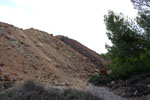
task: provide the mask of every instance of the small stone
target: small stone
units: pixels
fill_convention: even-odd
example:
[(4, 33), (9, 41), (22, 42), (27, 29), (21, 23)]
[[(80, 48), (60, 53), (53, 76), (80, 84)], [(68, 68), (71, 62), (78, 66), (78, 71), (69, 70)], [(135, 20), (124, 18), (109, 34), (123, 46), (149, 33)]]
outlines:
[(28, 41), (22, 40), (21, 43), (22, 44), (27, 47), (31, 46), (26, 42)]
[(39, 42), (35, 45), (38, 47), (43, 47), (43, 44)]
[(68, 58), (71, 58), (71, 56), (68, 56)]
[(99, 72), (99, 70), (95, 68), (95, 72)]
[(121, 95), (121, 96), (125, 96), (125, 95), (124, 91)]
[(76, 56), (72, 56), (72, 58), (76, 58)]
[(8, 45), (7, 50), (11, 50), (11, 47), (9, 46)]
[(115, 83), (115, 81), (111, 81), (111, 85), (114, 85)]
[(49, 58), (47, 58), (48, 62), (52, 62), (53, 60)]
[(138, 91), (136, 90), (134, 93), (134, 95), (137, 95)]

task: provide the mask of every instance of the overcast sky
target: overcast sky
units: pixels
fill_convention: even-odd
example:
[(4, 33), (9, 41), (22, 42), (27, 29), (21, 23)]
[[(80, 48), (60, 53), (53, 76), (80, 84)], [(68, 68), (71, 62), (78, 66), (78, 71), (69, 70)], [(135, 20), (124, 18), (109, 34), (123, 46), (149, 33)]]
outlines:
[(108, 10), (112, 10), (116, 12), (121, 12), (130, 17), (133, 18), (137, 15), (137, 12), (133, 7), (132, 3), (128, 0), (0, 0), (0, 21), (15, 25), (16, 26), (20, 28), (26, 29), (31, 27), (51, 33), (55, 35), (64, 35), (76, 40), (80, 42), (95, 51), (99, 53), (106, 53), (105, 44), (106, 43), (110, 44), (110, 41), (107, 40), (105, 25), (103, 19), (104, 19), (104, 15), (107, 14)]

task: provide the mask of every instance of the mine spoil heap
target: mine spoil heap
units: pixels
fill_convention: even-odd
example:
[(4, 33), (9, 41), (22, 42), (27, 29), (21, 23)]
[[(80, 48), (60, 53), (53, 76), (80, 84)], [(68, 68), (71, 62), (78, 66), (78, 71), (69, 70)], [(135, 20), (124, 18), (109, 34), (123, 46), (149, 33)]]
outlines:
[(28, 80), (32, 80), (43, 83), (48, 85), (63, 86), (69, 86), (74, 87), (83, 88), (87, 85), (87, 81), (90, 76), (96, 73), (99, 73), (99, 70), (105, 67), (106, 62), (105, 61), (100, 55), (84, 46), (78, 42), (76, 41), (63, 36), (53, 36), (53, 35), (33, 28), (24, 30), (8, 24), (0, 22), (0, 82), (9, 81), (16, 83), (21, 83)]

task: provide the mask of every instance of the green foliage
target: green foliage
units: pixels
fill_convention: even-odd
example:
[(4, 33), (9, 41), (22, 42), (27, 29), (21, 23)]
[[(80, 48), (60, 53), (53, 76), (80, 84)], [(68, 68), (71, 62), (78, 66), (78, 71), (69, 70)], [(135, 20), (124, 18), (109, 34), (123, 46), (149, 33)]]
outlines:
[(110, 60), (110, 56), (106, 53), (102, 53), (101, 56), (105, 58), (103, 59)]
[(99, 85), (97, 84), (101, 83), (101, 79), (100, 75), (94, 75), (90, 77), (89, 82), (94, 84), (95, 85)]
[(106, 26), (108, 39), (110, 39), (113, 45), (112, 46), (106, 45), (106, 47), (108, 51), (107, 56), (108, 54), (111, 59), (111, 63), (109, 65), (112, 71), (110, 74), (111, 77), (115, 79), (121, 78), (119, 79), (125, 79), (131, 76), (139, 74), (146, 72), (150, 72), (150, 29), (149, 30), (150, 24), (150, 18), (145, 15), (138, 16), (136, 20), (132, 20), (128, 18), (125, 18), (123, 14), (115, 14), (114, 12), (110, 11), (107, 13), (109, 14), (104, 16), (105, 19), (104, 19)]
[(116, 57), (123, 58), (124, 58), (125, 55), (127, 57), (139, 54), (144, 48), (142, 47), (143, 43), (141, 39), (143, 38), (143, 36), (139, 34), (135, 34), (141, 31), (136, 29), (137, 27), (138, 26), (134, 25), (135, 22), (129, 19), (124, 19), (124, 15), (122, 14), (120, 14), (118, 15), (111, 11), (107, 14), (109, 15), (105, 15), (105, 19), (104, 22), (105, 20), (107, 30), (108, 30), (106, 34), (107, 34), (108, 38), (109, 39), (110, 39), (113, 45), (114, 46), (110, 46), (106, 45), (106, 47), (108, 50), (108, 55), (112, 58)]
[(112, 70), (112, 74), (111, 72), (110, 76), (115, 79), (122, 78), (120, 79), (125, 79), (131, 76), (140, 74), (148, 72), (150, 72), (150, 50), (146, 50), (146, 52), (140, 54), (140, 57), (126, 57), (123, 63), (122, 61), (121, 63), (120, 58), (116, 57), (115, 60), (114, 58), (111, 64), (109, 64), (109, 66)]
[(105, 84), (111, 81), (111, 80), (108, 76), (96, 74), (96, 75), (91, 76), (89, 80), (89, 82), (95, 85)]
[(56, 89), (52, 88), (46, 89), (41, 85), (33, 82), (34, 81), (29, 81), (27, 82), (22, 85), (21, 85), (14, 87), (11, 89), (6, 90), (2, 92), (0, 92), (0, 100), (103, 100), (99, 98), (94, 96), (90, 93), (89, 92), (85, 92), (73, 89), (68, 89), (63, 91)]

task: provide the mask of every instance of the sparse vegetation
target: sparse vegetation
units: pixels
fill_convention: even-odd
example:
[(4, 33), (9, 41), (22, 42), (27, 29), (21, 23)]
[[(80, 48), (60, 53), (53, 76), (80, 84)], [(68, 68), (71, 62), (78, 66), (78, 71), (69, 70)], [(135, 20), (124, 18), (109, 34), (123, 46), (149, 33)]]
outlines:
[(89, 82), (95, 85), (105, 84), (111, 81), (111, 78), (107, 77), (109, 76), (103, 75), (96, 74), (96, 75), (91, 76), (89, 80)]
[(29, 81), (23, 84), (12, 88), (13, 89), (6, 90), (2, 92), (0, 92), (0, 100), (103, 100), (99, 98), (92, 95), (88, 92), (81, 91), (73, 89), (69, 89), (62, 91), (61, 91), (57, 89), (52, 88), (46, 89), (41, 85), (33, 82), (34, 81)]

